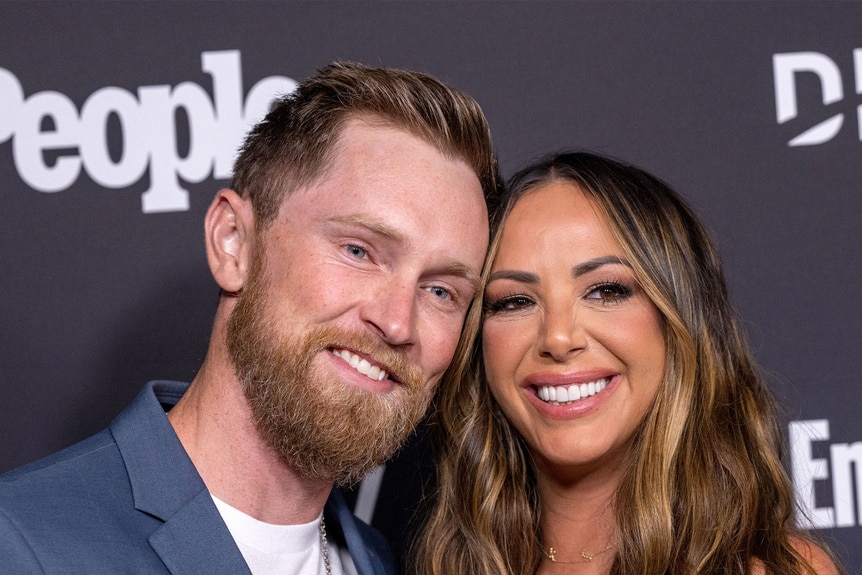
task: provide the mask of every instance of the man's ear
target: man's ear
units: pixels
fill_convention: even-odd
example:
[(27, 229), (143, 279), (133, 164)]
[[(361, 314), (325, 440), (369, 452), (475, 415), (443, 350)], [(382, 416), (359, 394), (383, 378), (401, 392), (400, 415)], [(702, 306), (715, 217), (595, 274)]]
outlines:
[(205, 239), (208, 263), (212, 274), (218, 284), (225, 292), (234, 293), (240, 292), (244, 284), (252, 253), (254, 237), (254, 219), (251, 201), (243, 198), (231, 189), (222, 189), (217, 194), (210, 206), (205, 217)]

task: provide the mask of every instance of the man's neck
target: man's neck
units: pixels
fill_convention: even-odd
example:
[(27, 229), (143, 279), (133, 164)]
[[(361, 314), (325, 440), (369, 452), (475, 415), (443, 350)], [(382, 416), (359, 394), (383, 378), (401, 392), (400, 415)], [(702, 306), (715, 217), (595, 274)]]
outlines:
[(269, 445), (262, 441), (258, 433), (239, 383), (232, 375), (232, 369), (227, 365), (215, 365), (210, 356), (184, 396), (168, 414), (169, 420), (211, 494), (232, 506), (264, 522), (283, 525), (307, 523), (319, 515), (331, 491), (332, 483), (306, 479), (298, 475)]

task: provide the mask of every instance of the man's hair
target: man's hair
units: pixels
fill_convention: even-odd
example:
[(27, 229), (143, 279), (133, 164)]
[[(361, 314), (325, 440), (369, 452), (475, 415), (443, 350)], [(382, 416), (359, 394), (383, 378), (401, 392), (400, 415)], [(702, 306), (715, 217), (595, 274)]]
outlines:
[(487, 122), (478, 103), (469, 96), (428, 75), (403, 70), (372, 68), (357, 63), (337, 62), (318, 70), (317, 74), (301, 83), (295, 91), (275, 102), (267, 116), (251, 130), (244, 143), (234, 167), (232, 187), (238, 194), (251, 199), (256, 220), (262, 230), (275, 219), (286, 193), (309, 184), (322, 175), (332, 162), (333, 151), (346, 121), (352, 118), (365, 117), (385, 125), (402, 129), (425, 141), (450, 158), (462, 160), (472, 169), (480, 181), (490, 213), (494, 211), (498, 196), (499, 176)]

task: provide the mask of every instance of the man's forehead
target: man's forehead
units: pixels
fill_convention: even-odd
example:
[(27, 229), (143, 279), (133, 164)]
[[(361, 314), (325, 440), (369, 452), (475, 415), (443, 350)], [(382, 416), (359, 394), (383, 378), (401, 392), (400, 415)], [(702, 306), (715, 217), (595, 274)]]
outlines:
[(431, 148), (436, 148), (402, 127), (380, 116), (369, 114), (352, 114), (344, 119), (338, 129), (333, 132), (333, 141), (314, 174), (308, 181), (302, 183), (290, 192), (286, 196), (325, 184), (348, 169), (362, 168), (369, 163), (362, 153), (368, 151), (370, 144), (397, 140), (407, 136), (420, 140)]
[[(334, 157), (340, 151), (345, 152), (345, 141), (362, 140), (366, 138), (401, 138), (406, 136), (423, 144), (434, 151), (445, 159), (463, 163), (480, 180), (477, 170), (465, 157), (440, 138), (435, 138), (429, 130), (424, 130), (418, 125), (372, 112), (356, 112), (346, 116), (336, 133), (332, 149)], [(332, 159), (337, 161), (337, 156)]]

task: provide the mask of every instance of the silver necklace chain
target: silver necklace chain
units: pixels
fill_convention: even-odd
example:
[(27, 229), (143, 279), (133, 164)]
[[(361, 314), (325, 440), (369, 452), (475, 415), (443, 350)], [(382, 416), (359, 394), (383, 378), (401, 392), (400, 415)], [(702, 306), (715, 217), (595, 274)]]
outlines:
[(324, 519), (322, 515), (319, 525), (320, 540), (325, 571), (326, 575), (332, 575), (330, 561), (328, 544)]

